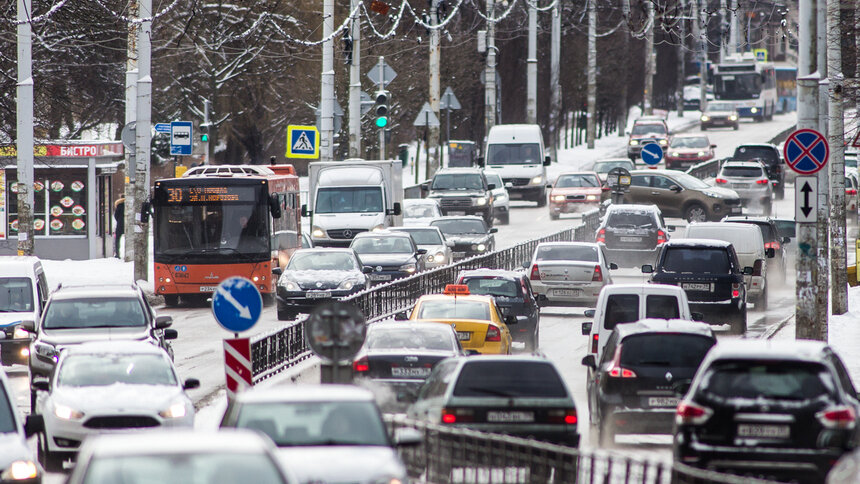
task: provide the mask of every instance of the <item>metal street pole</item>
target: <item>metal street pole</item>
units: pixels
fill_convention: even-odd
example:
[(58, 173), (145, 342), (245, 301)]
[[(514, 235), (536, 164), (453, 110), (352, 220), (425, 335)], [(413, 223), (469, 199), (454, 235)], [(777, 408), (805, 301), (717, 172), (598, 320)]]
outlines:
[(323, 39), (328, 39), (322, 45), (321, 101), (320, 106), (320, 159), (328, 161), (333, 159), (334, 115), (334, 79), (335, 75), (333, 62), (334, 54), (333, 40), (330, 38), (334, 30), (334, 0), (323, 0), (323, 30), (322, 35)]
[(654, 52), (654, 23), (655, 19), (653, 2), (647, 2), (648, 22), (648, 29), (646, 33), (645, 58), (645, 77), (644, 100), (644, 107), (643, 114), (648, 115), (653, 115), (653, 84), (654, 68), (653, 64)]
[[(720, 21), (719, 62), (723, 63), (728, 54), (728, 44), (725, 30), (730, 24), (728, 19), (729, 13), (727, 2), (727, 0), (720, 0), (720, 5), (719, 9), (720, 15)], [(705, 31), (705, 38), (707, 38), (707, 23), (703, 23), (703, 28)], [(705, 0), (705, 8), (708, 4), (707, 0)]]
[[(125, 246), (123, 258), (126, 262), (132, 261), (134, 257), (133, 229), (135, 225), (134, 210), (135, 189), (134, 184), (136, 169), (136, 150), (125, 150), (125, 176), (124, 193), (125, 199), (124, 208)], [(127, 40), (127, 59), (125, 93), (125, 124), (136, 122), (137, 94), (137, 81), (138, 77), (137, 62), (137, 43), (139, 24), (129, 23), (127, 27), (128, 31)], [(129, 5), (127, 15), (131, 18), (136, 18), (139, 12), (137, 0), (133, 0)]]
[[(829, 236), (830, 206), (829, 202), (830, 182), (827, 170), (822, 170), (818, 175), (818, 216), (817, 227), (818, 253), (817, 305), (816, 329), (812, 339), (827, 341), (827, 324), (829, 308), (830, 263)], [(828, 128), (827, 124), (828, 90), (826, 83), (827, 74), (826, 13), (826, 0), (816, 0), (816, 67), (820, 80), (826, 81), (824, 85), (820, 82), (817, 87), (818, 101), (817, 109), (818, 117), (818, 131), (827, 137)]]
[(587, 112), (586, 137), (587, 149), (594, 149), (595, 145), (596, 129), (595, 125), (596, 117), (596, 58), (597, 54), (596, 49), (596, 24), (597, 20), (596, 13), (595, 0), (588, 0), (588, 28), (587, 51)]
[(16, 123), (17, 135), (16, 143), (17, 159), (17, 206), (18, 232), (17, 251), (18, 255), (33, 255), (34, 247), (33, 209), (34, 205), (34, 139), (33, 122), (34, 82), (32, 76), (32, 30), (29, 22), (32, 15), (32, 0), (17, 0), (17, 87), (16, 91), (17, 97)]
[(527, 78), (526, 120), (527, 124), (533, 124), (537, 123), (536, 100), (537, 96), (537, 10), (534, 3), (529, 3), (528, 12), (528, 23)]
[(694, 16), (693, 27), (694, 37), (697, 43), (697, 52), (700, 65), (699, 73), (700, 77), (699, 86), (699, 98), (700, 102), (699, 106), (701, 111), (705, 110), (707, 103), (706, 87), (707, 79), (707, 18), (703, 7), (700, 0), (694, 0), (696, 9), (696, 15)]
[(735, 54), (740, 53), (739, 45), (740, 39), (738, 11), (739, 11), (739, 0), (729, 0), (730, 10), (729, 14), (731, 18), (731, 22), (729, 44), (730, 53)]
[[(847, 313), (847, 288), (846, 215), (844, 199), (845, 195), (844, 162), (844, 139), (843, 100), (844, 80), (841, 69), (841, 46), (840, 1), (832, 0), (827, 3), (827, 55), (829, 82), (829, 130), (828, 143), (830, 147), (830, 157), (828, 163), (830, 167), (831, 215), (830, 221), (832, 314), (843, 314)], [(827, 341), (827, 330), (825, 326), (822, 340)]]
[[(349, 72), (350, 81), (349, 88), (349, 148), (348, 152), (350, 158), (361, 158), (361, 82), (360, 59), (361, 15), (356, 15), (351, 24), (352, 54), (352, 61), (350, 65)], [(350, 0), (350, 12), (355, 11), (356, 7), (360, 4), (359, 0)]]
[[(143, 222), (140, 216), (143, 202), (148, 198), (150, 157), (152, 84), (151, 71), (151, 20), (140, 23), (138, 42), (138, 70), (136, 124), (136, 154), (135, 195), (133, 207), (135, 222), (130, 228), (133, 232), (134, 254), (134, 273), (135, 281), (142, 280), (148, 280), (148, 244), (149, 224)], [(139, 12), (140, 18), (152, 18), (152, 0), (139, 0)]]
[[(484, 136), (487, 137), (491, 128), (496, 124), (496, 65), (495, 26), (494, 22), (488, 21), (486, 42), (487, 46), (487, 54), (485, 72), (485, 131)], [(494, 17), (494, 4), (495, 0), (486, 0), (487, 15), (490, 19)]]
[[(827, 0), (816, 0), (816, 54), (817, 58), (816, 65), (817, 69), (822, 80), (826, 80), (828, 77), (827, 30)], [(828, 86), (820, 84), (818, 94), (818, 131), (827, 137), (828, 129)], [(837, 3), (840, 0), (832, 0)]]
[[(630, 39), (630, 34), (627, 22), (622, 22), (621, 30), (622, 30), (619, 60), (621, 68), (622, 76), (619, 88), (618, 105), (620, 116), (618, 134), (619, 137), (626, 137), (626, 130), (629, 111), (628, 100), (628, 83), (630, 68), (630, 57), (629, 53)], [(629, 18), (630, 10), (630, 0), (621, 0), (623, 19)]]
[[(677, 47), (677, 57), (676, 104), (678, 117), (684, 117), (684, 89), (685, 81), (684, 77), (685, 71), (686, 28), (685, 20), (681, 19), (678, 24), (680, 32), (679, 39), (679, 43)], [(681, 6), (682, 17), (686, 17), (686, 4), (684, 0), (681, 0), (680, 4)]]
[[(383, 127), (378, 129), (379, 158), (379, 159), (384, 161), (386, 152), (385, 133), (385, 127)], [(379, 77), (378, 90), (382, 91), (385, 90), (385, 68), (384, 57), (380, 56), (378, 61)], [(389, 112), (385, 116), (390, 118), (390, 107)]]
[[(440, 119), (440, 33), (439, 29), (431, 29), (430, 33), (429, 52), (429, 101), (430, 107), (437, 119)], [(428, 165), (429, 170), (424, 174), (428, 180), (432, 176), (441, 163), (441, 151), (439, 146), (440, 132), (440, 126), (429, 127), (430, 132), (429, 137), (430, 147), (436, 156)], [(430, 21), (431, 25), (438, 25), (438, 9), (440, 0), (432, 0), (430, 15)]]
[(212, 131), (212, 127), (209, 125), (210, 121), (210, 117), (209, 112), (210, 104), (209, 100), (204, 100), (204, 117), (203, 124), (207, 127), (207, 131), (210, 135), (204, 143), (204, 164), (208, 165), (210, 160), (210, 142)]
[(557, 3), (552, 10), (550, 69), (550, 111), (549, 116), (550, 146), (551, 156), (554, 161), (558, 161), (557, 150), (559, 142), (559, 131), (561, 104), (561, 89), (559, 80), (560, 58), (560, 15)]

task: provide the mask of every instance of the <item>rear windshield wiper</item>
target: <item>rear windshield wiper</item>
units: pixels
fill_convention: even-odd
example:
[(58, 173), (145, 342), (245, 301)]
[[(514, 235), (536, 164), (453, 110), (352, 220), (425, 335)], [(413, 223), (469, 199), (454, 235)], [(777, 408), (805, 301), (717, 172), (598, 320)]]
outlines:
[(492, 395), (500, 396), (505, 397), (513, 397), (517, 395), (502, 390), (484, 387), (468, 387), (467, 390), (480, 392)]

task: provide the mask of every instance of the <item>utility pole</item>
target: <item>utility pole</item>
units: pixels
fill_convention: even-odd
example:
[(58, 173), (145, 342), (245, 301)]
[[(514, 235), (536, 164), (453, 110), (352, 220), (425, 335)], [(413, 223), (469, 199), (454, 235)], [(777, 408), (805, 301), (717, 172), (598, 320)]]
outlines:
[(527, 70), (527, 89), (526, 112), (526, 122), (529, 124), (537, 124), (537, 98), (537, 9), (535, 3), (529, 3), (528, 10), (528, 47)]
[[(212, 130), (210, 124), (210, 101), (205, 99), (204, 100), (204, 116), (203, 123), (207, 130), (210, 136)], [(210, 137), (207, 136), (206, 140), (204, 143), (204, 164), (208, 165), (210, 160)]]
[[(830, 182), (827, 170), (822, 170), (817, 174), (818, 196), (818, 219), (816, 228), (818, 244), (817, 251), (818, 272), (817, 276), (816, 309), (816, 329), (811, 339), (827, 341), (827, 333), (830, 291), (829, 286), (830, 263), (829, 234), (830, 206), (829, 202)], [(828, 92), (826, 84), (827, 78), (827, 55), (826, 32), (827, 24), (826, 17), (827, 9), (826, 0), (816, 0), (816, 66), (820, 83), (817, 87), (818, 103), (817, 107), (818, 121), (818, 131), (826, 137), (828, 132), (827, 125)], [(825, 86), (820, 82), (825, 80)]]
[(334, 96), (334, 67), (333, 63), (334, 51), (332, 36), (334, 29), (334, 0), (323, 0), (323, 30), (322, 35), (323, 39), (328, 39), (322, 45), (321, 101), (320, 106), (320, 159), (328, 161), (333, 160), (333, 148), (334, 130), (333, 126)]
[(588, 149), (594, 149), (596, 133), (595, 125), (596, 117), (596, 20), (596, 15), (595, 0), (588, 0), (588, 18), (587, 63), (587, 109), (586, 140)]
[[(720, 5), (719, 9), (720, 15), (720, 40), (719, 45), (720, 49), (719, 54), (719, 62), (723, 64), (728, 54), (728, 44), (726, 37), (726, 31), (729, 27), (730, 23), (728, 19), (729, 17), (729, 12), (727, 0), (720, 0)], [(707, 23), (703, 23), (703, 30), (705, 30), (705, 38), (707, 38)], [(707, 0), (705, 3), (705, 7), (707, 7)]]
[(693, 36), (697, 43), (696, 50), (699, 61), (699, 74), (700, 78), (699, 85), (699, 110), (704, 111), (707, 104), (706, 90), (707, 74), (707, 17), (705, 16), (704, 9), (701, 4), (701, 0), (693, 0), (695, 8), (695, 13), (693, 17), (692, 26)]
[(739, 30), (739, 17), (738, 19), (739, 4), (738, 0), (729, 0), (730, 8), (729, 14), (731, 19), (731, 23), (729, 41), (729, 45), (730, 53), (735, 54), (739, 54), (740, 52), (739, 45), (741, 36)]
[[(486, 45), (487, 51), (485, 74), (485, 137), (487, 137), (491, 128), (496, 124), (496, 61), (495, 32), (495, 23), (488, 20)], [(494, 18), (494, 0), (486, 0), (487, 13), (487, 17), (491, 19)]]
[(680, 1), (681, 10), (681, 19), (678, 24), (680, 30), (679, 43), (677, 50), (677, 63), (676, 104), (678, 117), (684, 117), (684, 84), (685, 64), (686, 30), (685, 26), (686, 22), (686, 5), (684, 0)]
[[(125, 177), (124, 192), (125, 200), (124, 207), (125, 247), (123, 257), (124, 261), (129, 262), (133, 260), (134, 256), (133, 229), (135, 225), (134, 211), (135, 189), (134, 183), (136, 168), (136, 150), (127, 150), (125, 154)], [(129, 23), (127, 27), (128, 31), (127, 40), (127, 63), (125, 91), (125, 124), (136, 122), (137, 94), (137, 81), (138, 77), (137, 62), (137, 43), (139, 24)], [(129, 4), (128, 14), (129, 18), (137, 18), (139, 13), (137, 0), (132, 0)]]
[(559, 142), (559, 131), (561, 103), (560, 70), (560, 16), (558, 4), (557, 2), (552, 11), (550, 70), (550, 113), (549, 117), (550, 141), (550, 148), (552, 159), (558, 161), (557, 150)]
[[(830, 223), (832, 314), (846, 314), (847, 308), (846, 214), (844, 200), (845, 193), (844, 172), (844, 139), (843, 100), (844, 80), (841, 70), (841, 47), (840, 2), (836, 0), (830, 0), (827, 4), (827, 54), (829, 82), (829, 130), (828, 143), (830, 147), (830, 155), (828, 163), (830, 167), (831, 215)], [(822, 340), (827, 341), (827, 331), (824, 331)]]
[(644, 100), (644, 106), (643, 115), (653, 115), (653, 77), (655, 72), (654, 65), (654, 23), (655, 19), (654, 10), (654, 6), (652, 2), (648, 0), (647, 4), (648, 20), (648, 29), (646, 33), (645, 58), (645, 77)]
[(19, 255), (34, 255), (34, 246), (33, 210), (34, 204), (34, 159), (33, 102), (34, 82), (32, 76), (32, 28), (29, 22), (32, 15), (32, 0), (17, 0), (17, 103), (16, 118), (17, 138), (16, 142), (17, 160), (17, 200), (18, 234), (17, 251)]
[[(440, 113), (440, 29), (430, 29), (429, 54), (429, 101), (430, 107), (437, 119), (441, 119)], [(427, 179), (431, 178), (441, 164), (440, 137), (440, 126), (429, 126), (429, 148), (433, 153), (435, 157), (433, 160), (428, 159), (427, 167), (431, 169), (426, 174)], [(430, 24), (434, 26), (438, 24), (438, 12), (440, 0), (431, 0)]]
[[(818, 99), (818, 129), (826, 138), (828, 131), (828, 109), (829, 105), (827, 79), (828, 79), (827, 28), (827, 0), (816, 0), (816, 45), (817, 59), (816, 63), (820, 78), (824, 84), (819, 84)], [(841, 0), (832, 0), (836, 2)]]
[[(142, 221), (141, 214), (143, 201), (148, 198), (149, 186), (149, 173), (150, 161), (152, 82), (151, 73), (151, 21), (140, 22), (140, 27), (138, 31), (138, 70), (137, 93), (136, 128), (136, 153), (135, 194), (132, 212), (133, 211), (135, 223), (130, 227), (133, 231), (134, 257), (134, 280), (148, 280), (148, 244), (149, 224)], [(152, 18), (152, 0), (139, 0), (139, 12), (140, 18)], [(130, 207), (126, 203), (126, 211)]]
[(626, 131), (628, 115), (628, 84), (630, 67), (629, 52), (630, 39), (629, 24), (630, 5), (629, 0), (620, 0), (623, 16), (622, 21), (621, 50), (619, 58), (623, 74), (620, 84), (619, 100), (618, 107), (620, 115), (618, 134), (619, 137), (626, 137)]
[[(350, 158), (361, 158), (361, 83), (360, 58), (361, 16), (357, 13), (351, 23), (352, 56), (349, 68), (349, 75), (350, 79), (349, 90), (349, 148), (348, 152)], [(360, 2), (359, 0), (350, 0), (350, 11), (355, 12)]]

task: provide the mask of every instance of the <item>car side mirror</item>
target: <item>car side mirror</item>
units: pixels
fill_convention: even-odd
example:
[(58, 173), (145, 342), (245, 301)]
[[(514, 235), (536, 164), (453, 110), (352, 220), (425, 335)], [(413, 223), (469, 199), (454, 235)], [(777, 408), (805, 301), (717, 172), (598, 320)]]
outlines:
[(45, 429), (43, 415), (29, 415), (25, 418), (24, 429), (25, 434), (27, 438), (40, 433), (43, 433)]
[(530, 266), (530, 261), (524, 261), (521, 266), (524, 269), (528, 269)]
[(490, 183), (489, 185), (488, 183), (488, 190), (495, 190), (493, 189), (497, 188), (495, 184), (494, 183)]
[(483, 157), (478, 157), (477, 156), (476, 161), (477, 166), (481, 166), (481, 167), (485, 166), (485, 158)]
[(716, 144), (712, 144), (709, 146), (713, 149), (717, 148), (717, 145)]
[(37, 391), (43, 391), (47, 392), (50, 388), (50, 384), (49, 380), (42, 378), (34, 379), (30, 386), (32, 391), (36, 392)]
[(408, 320), (408, 316), (406, 311), (400, 311), (402, 312), (395, 313), (394, 318), (395, 320), (400, 321), (404, 321)]
[(363, 266), (362, 269), (362, 273), (367, 274), (369, 274), (373, 272), (373, 268), (369, 266)]
[(550, 166), (552, 161), (551, 156), (547, 155), (548, 156), (545, 156), (543, 164), (545, 166)]
[(649, 274), (654, 272), (653, 266), (651, 265), (646, 264), (641, 266), (641, 272), (644, 274)]
[(401, 214), (401, 207), (399, 202), (395, 202), (392, 209), (388, 209), (385, 211), (387, 216), (388, 215), (394, 215), (396, 216)]
[(672, 225), (668, 225), (667, 228), (668, 231), (671, 232), (675, 232), (677, 230), (677, 226)]
[(618, 269), (618, 265), (615, 263), (610, 263), (609, 265), (609, 269), (612, 270), (616, 270)]
[(594, 355), (590, 354), (584, 357), (581, 361), (583, 366), (585, 366), (592, 369), (592, 370), (596, 370), (597, 367)]
[(423, 441), (423, 435), (419, 430), (412, 428), (399, 428), (394, 431), (393, 441), (394, 445), (399, 447), (420, 445)]
[(141, 223), (148, 223), (150, 215), (151, 209), (151, 202), (147, 200), (147, 201), (142, 202), (141, 207), (141, 217), (140, 219)]
[(674, 191), (672, 192), (678, 193), (682, 191), (682, 189), (680, 186), (676, 185), (673, 185), (669, 187), (669, 190)]
[(420, 188), (425, 191), (426, 191), (430, 189), (431, 181), (426, 181), (424, 182), (419, 184)]
[(477, 350), (471, 349), (466, 349), (465, 351), (465, 355), (468, 356), (474, 356), (482, 354)]
[(280, 218), (282, 214), (280, 202), (278, 195), (274, 194), (270, 194), (269, 199), (269, 205), (270, 211), (272, 218), (276, 219)]
[(691, 312), (691, 317), (693, 321), (704, 321), (704, 314), (700, 312)]
[(674, 392), (676, 396), (681, 397), (685, 396), (689, 390), (691, 385), (691, 380), (680, 380), (675, 382), (672, 386)]
[(451, 248), (455, 247), (455, 243), (452, 241), (446, 241), (445, 244), (447, 247)]
[(272, 270), (273, 275), (280, 276), (283, 272), (282, 268), (278, 267), (274, 267)]
[(767, 258), (774, 258), (776, 253), (775, 254), (775, 249), (771, 247), (766, 249), (765, 252)]
[(183, 385), (183, 390), (188, 390), (195, 389), (200, 387), (200, 382), (198, 379), (194, 378), (190, 378), (186, 379)]
[(163, 338), (166, 340), (174, 340), (178, 338), (178, 331), (175, 329), (165, 329), (164, 331)]
[(494, 227), (489, 229), (488, 233), (493, 234), (497, 233), (499, 229)]
[(785, 244), (789, 244), (791, 242), (791, 238), (786, 236), (782, 238), (782, 243)]
[(753, 267), (751, 267), (747, 266), (743, 268), (743, 274), (746, 275), (751, 275), (755, 272), (754, 271)]
[(35, 321), (33, 320), (22, 320), (20, 323), (20, 327), (25, 330), (31, 333), (33, 333), (36, 331), (35, 326)]
[(312, 214), (311, 213), (308, 209), (306, 204), (303, 204), (301, 207), (301, 216), (304, 217), (308, 217)]
[(428, 253), (427, 249), (417, 249), (416, 252), (419, 255), (424, 255)]
[(582, 335), (590, 335), (593, 327), (593, 322), (583, 322), (581, 327)]
[(595, 316), (596, 312), (596, 310), (594, 309), (586, 309), (584, 312), (584, 317), (591, 318), (592, 318)]
[(173, 322), (172, 316), (168, 315), (162, 315), (156, 316), (155, 323), (155, 329), (162, 329), (167, 328), (171, 326)]
[(518, 324), (518, 320), (516, 316), (514, 315), (507, 315), (504, 317), (504, 321), (506, 325), (514, 325)]

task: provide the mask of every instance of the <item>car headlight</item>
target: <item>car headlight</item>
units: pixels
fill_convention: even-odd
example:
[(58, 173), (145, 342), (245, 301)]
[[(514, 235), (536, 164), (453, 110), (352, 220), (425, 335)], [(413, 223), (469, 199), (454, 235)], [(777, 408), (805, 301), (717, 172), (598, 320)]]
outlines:
[(398, 270), (403, 271), (411, 274), (414, 273), (417, 269), (417, 265), (414, 263), (408, 263), (400, 266)]
[(343, 281), (338, 285), (338, 289), (345, 290), (351, 290), (355, 287), (360, 284), (360, 282), (353, 279), (348, 279)]
[(544, 176), (542, 175), (540, 175), (533, 178), (530, 183), (533, 184), (543, 184), (544, 182)]
[(440, 263), (444, 263), (446, 259), (445, 254), (442, 252), (438, 252), (434, 255), (430, 255), (427, 260), (430, 262)]
[(629, 144), (632, 146), (636, 146), (640, 143), (636, 140), (630, 140)]
[(326, 232), (322, 228), (315, 226), (312, 229), (312, 237), (315, 238), (322, 238), (326, 237)]
[(554, 195), (550, 198), (552, 198), (552, 201), (559, 202), (565, 201), (565, 195)]
[(54, 408), (54, 412), (55, 416), (61, 419), (66, 420), (77, 420), (83, 418), (84, 413), (67, 406), (59, 404), (55, 404)]
[(756, 107), (752, 107), (750, 111), (752, 114), (756, 114), (758, 111), (758, 109)]
[(739, 118), (738, 117), (737, 115), (730, 115), (729, 118), (730, 120), (735, 121)]
[(385, 225), (381, 224), (375, 226), (370, 230), (373, 232), (378, 232), (382, 231), (386, 229)]
[(182, 402), (177, 402), (164, 411), (159, 412), (159, 415), (164, 418), (180, 418), (186, 416), (186, 405)]
[(486, 197), (482, 197), (484, 198), (479, 198), (475, 200), (475, 204), (478, 206), (483, 206), (487, 204), (488, 200)]
[(586, 198), (587, 201), (594, 201), (598, 200), (598, 196), (596, 195), (587, 195)]
[(372, 480), (373, 484), (402, 484), (403, 482), (402, 480), (396, 477), (383, 477)]
[(721, 194), (715, 191), (707, 190), (703, 190), (702, 193), (706, 196), (712, 198), (717, 198), (721, 199), (725, 197)]
[(282, 287), (288, 291), (297, 291), (301, 290), (301, 289), (297, 282), (291, 279), (282, 277), (277, 284)]
[(710, 117), (706, 115), (702, 115), (700, 119), (701, 121), (705, 121), (706, 122), (710, 120)]
[(4, 482), (21, 480), (34, 479), (38, 476), (38, 469), (35, 463), (31, 461), (20, 460), (12, 462), (9, 466), (0, 476), (0, 480), (3, 480)]
[(703, 151), (699, 151), (697, 154), (697, 156), (705, 156), (705, 152)]
[(476, 250), (480, 252), (481, 252), (485, 251), (487, 247), (486, 246), (486, 245), (482, 243), (476, 245)]
[(35, 343), (35, 351), (37, 355), (42, 356), (46, 358), (55, 358), (57, 353), (56, 348), (52, 345), (44, 343)]
[(667, 140), (663, 139), (662, 139), (657, 142), (661, 145), (664, 146), (668, 144)]
[(679, 157), (682, 155), (678, 152), (674, 152), (670, 154), (672, 155), (670, 156), (675, 157)]
[(16, 339), (27, 339), (30, 337), (30, 333), (26, 330), (19, 326), (16, 326), (13, 333), (13, 338)]

